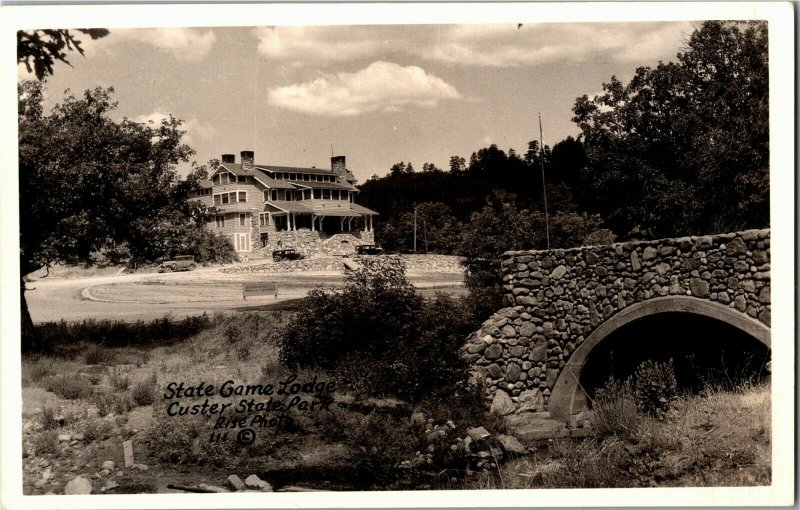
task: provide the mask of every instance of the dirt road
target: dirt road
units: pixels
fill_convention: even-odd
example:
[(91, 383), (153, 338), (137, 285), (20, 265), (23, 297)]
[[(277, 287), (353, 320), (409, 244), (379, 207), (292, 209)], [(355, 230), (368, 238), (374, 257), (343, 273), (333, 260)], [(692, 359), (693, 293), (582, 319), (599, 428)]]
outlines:
[[(224, 274), (217, 267), (198, 269), (192, 272), (128, 274), (75, 278), (42, 278), (28, 283), (26, 296), (33, 322), (66, 320), (71, 321), (87, 319), (149, 320), (171, 314), (177, 318), (208, 312), (246, 310), (304, 297), (313, 288), (338, 286), (342, 281), (342, 273), (337, 271), (280, 273)], [(409, 279), (424, 295), (430, 295), (439, 290), (453, 294), (464, 293), (461, 274), (448, 273), (408, 272)], [(255, 281), (277, 283), (279, 296), (253, 296), (242, 299), (242, 283)]]

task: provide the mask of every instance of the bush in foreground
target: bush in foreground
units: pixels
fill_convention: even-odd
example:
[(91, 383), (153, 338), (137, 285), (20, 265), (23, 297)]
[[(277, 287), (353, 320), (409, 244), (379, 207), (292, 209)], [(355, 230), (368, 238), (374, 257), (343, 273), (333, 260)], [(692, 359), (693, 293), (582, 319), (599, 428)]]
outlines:
[(390, 257), (364, 260), (361, 268), (346, 274), (344, 287), (331, 291), (314, 290), (309, 293), (305, 306), (281, 331), (281, 361), (290, 368), (317, 368), (337, 374), (340, 380), (369, 395), (397, 397), (417, 402), (427, 395), (447, 391), (466, 377), (466, 364), (458, 353), (464, 339), (474, 325), (458, 301), (442, 294), (429, 301), (419, 296), (405, 276), (405, 269), (400, 259)]

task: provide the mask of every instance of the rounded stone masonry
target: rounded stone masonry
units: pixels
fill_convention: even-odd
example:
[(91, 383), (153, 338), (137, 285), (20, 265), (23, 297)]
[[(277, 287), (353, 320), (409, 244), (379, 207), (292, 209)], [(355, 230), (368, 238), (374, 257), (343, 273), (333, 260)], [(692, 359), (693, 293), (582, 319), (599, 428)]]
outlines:
[(736, 321), (752, 321), (755, 328), (770, 328), (771, 312), (770, 267), (770, 229), (706, 236), (696, 236), (547, 251), (509, 251), (502, 255), (504, 306), (484, 322), (479, 330), (469, 335), (461, 354), (473, 364), (472, 378), (485, 383), (487, 401), (498, 414), (549, 410), (550, 397), (571, 357), (597, 328), (624, 310), (651, 300), (674, 301), (684, 307), (687, 299), (712, 303), (714, 310), (724, 309)]

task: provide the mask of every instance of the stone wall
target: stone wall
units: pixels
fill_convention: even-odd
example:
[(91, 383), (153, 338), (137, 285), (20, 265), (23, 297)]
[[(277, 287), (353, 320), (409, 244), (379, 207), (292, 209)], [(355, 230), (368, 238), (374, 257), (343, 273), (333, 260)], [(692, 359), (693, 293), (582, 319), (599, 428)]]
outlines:
[(273, 251), (279, 249), (294, 248), (306, 258), (337, 256), (353, 256), (357, 245), (374, 244), (374, 232), (357, 231), (340, 233), (328, 236), (324, 233), (307, 229), (301, 229), (294, 231), (269, 232), (267, 247), (258, 248), (259, 255), (270, 258)]
[(567, 360), (596, 327), (631, 304), (669, 295), (690, 296), (719, 303), (770, 326), (770, 230), (753, 230), (738, 233), (586, 247), (564, 250), (506, 252), (502, 258), (505, 307), (488, 319), (479, 330), (469, 337), (463, 349), (464, 356), (474, 364), (472, 376), (487, 383), (487, 396), (496, 412), (502, 413), (546, 410), (550, 394)]

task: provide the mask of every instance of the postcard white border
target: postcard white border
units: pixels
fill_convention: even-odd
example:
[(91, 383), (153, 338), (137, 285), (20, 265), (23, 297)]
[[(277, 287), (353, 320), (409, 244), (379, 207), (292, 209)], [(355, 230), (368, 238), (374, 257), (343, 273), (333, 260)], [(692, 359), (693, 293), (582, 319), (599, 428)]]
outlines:
[(773, 465), (772, 487), (457, 491), (289, 493), (205, 495), (183, 494), (147, 495), (23, 496), (21, 470), (21, 388), (19, 340), (20, 334), (18, 281), (18, 202), (7, 195), (0, 202), (2, 271), (0, 275), (0, 321), (2, 394), (0, 400), (2, 422), (2, 508), (183, 508), (370, 507), (377, 508), (400, 507), (638, 506), (733, 506), (792, 505), (794, 490), (794, 321), (794, 140), (794, 11), (789, 2), (717, 3), (576, 3), (362, 4), (131, 5), (39, 6), (0, 6), (2, 90), (2, 161), (4, 182), (13, 190), (18, 188), (16, 139), (16, 75), (14, 31), (25, 28), (56, 27), (138, 27), (302, 25), (496, 23), (539, 22), (661, 21), (723, 19), (764, 19), (769, 22), (772, 270), (773, 377), (772, 381)]

